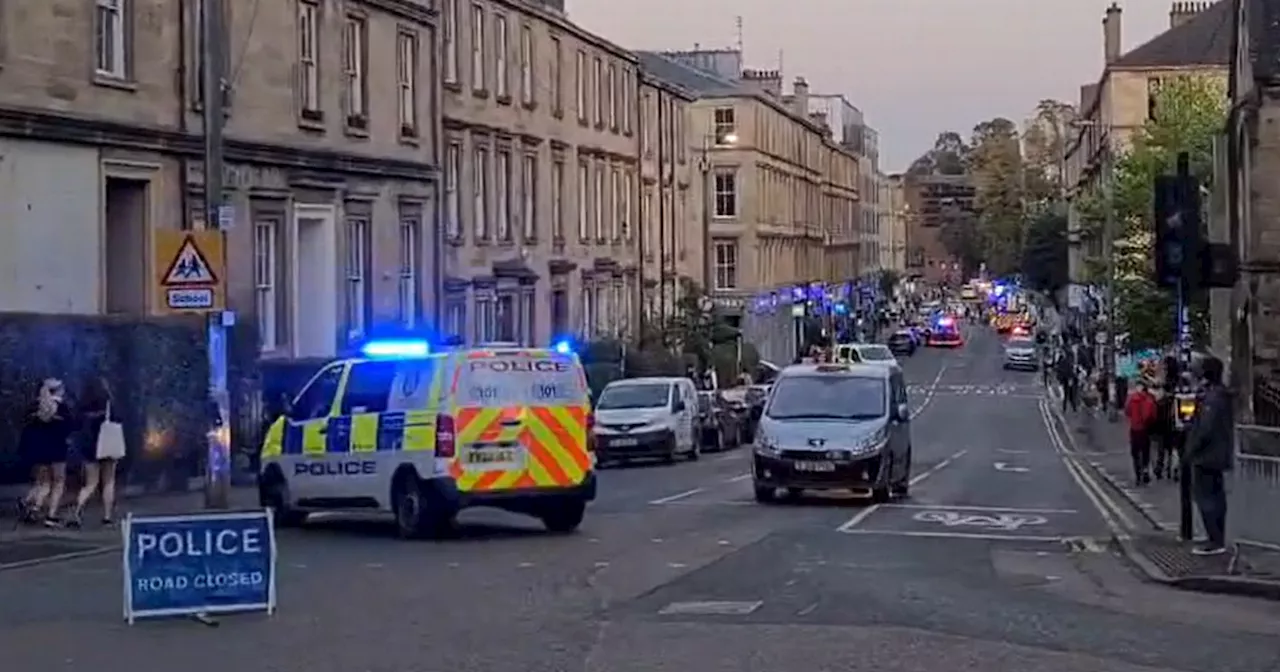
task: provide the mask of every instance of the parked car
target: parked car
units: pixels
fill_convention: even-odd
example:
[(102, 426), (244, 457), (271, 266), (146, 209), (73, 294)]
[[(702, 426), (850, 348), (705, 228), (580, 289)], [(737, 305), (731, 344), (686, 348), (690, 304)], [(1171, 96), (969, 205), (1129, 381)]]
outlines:
[(894, 332), (887, 341), (887, 345), (890, 350), (895, 356), (900, 355), (910, 356), (914, 355), (919, 345), (917, 338), (910, 330), (903, 329)]
[(733, 416), (732, 412), (723, 405), (717, 391), (700, 391), (698, 395), (696, 427), (698, 439), (703, 450), (709, 452), (727, 450), (741, 444), (739, 424)]

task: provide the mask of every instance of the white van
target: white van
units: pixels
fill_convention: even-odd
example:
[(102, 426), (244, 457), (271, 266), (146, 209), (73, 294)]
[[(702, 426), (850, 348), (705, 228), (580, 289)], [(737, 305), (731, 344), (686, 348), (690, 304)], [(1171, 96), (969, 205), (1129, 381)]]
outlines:
[(648, 377), (619, 380), (608, 384), (595, 405), (594, 441), (598, 463), (653, 458), (673, 462), (681, 456), (696, 461), (700, 456), (700, 449), (695, 430), (697, 407), (697, 390), (692, 380), (684, 377)]

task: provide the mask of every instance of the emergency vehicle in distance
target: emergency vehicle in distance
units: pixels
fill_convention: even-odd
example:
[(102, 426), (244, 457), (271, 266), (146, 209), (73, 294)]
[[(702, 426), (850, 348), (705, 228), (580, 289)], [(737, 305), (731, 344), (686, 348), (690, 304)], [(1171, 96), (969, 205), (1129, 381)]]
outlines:
[(448, 531), (462, 508), (487, 506), (538, 517), (551, 532), (571, 532), (579, 526), (597, 491), (589, 393), (582, 364), (566, 342), (551, 348), (495, 346), (434, 353), (423, 341), (379, 341), (366, 344), (363, 357), (332, 362), (317, 372), (268, 431), (263, 443), (259, 487), (261, 503), (272, 508), (277, 526), (300, 526), (311, 512), (328, 511), (393, 513), (401, 537), (435, 536)]
[(962, 346), (964, 341), (954, 317), (944, 315), (936, 320), (927, 338), (927, 345), (931, 347), (957, 347)]

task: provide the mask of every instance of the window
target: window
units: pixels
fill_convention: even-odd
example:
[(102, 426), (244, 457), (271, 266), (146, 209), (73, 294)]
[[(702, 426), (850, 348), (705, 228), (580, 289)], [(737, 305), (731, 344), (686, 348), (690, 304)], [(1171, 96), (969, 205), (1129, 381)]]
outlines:
[(735, 112), (734, 108), (716, 108), (713, 113), (714, 117), (714, 127), (713, 131), (715, 143), (721, 145), (733, 144), (736, 139), (736, 129)]
[(444, 308), (444, 324), (447, 337), (465, 342), (467, 335), (466, 331), (467, 319), (467, 306), (465, 296), (453, 295), (446, 298)]
[(624, 133), (630, 135), (633, 131), (633, 120), (634, 112), (632, 102), (632, 98), (635, 85), (634, 74), (630, 68), (624, 68), (621, 95), (623, 129)]
[(625, 175), (622, 190), (622, 204), (620, 210), (620, 225), (622, 238), (627, 242), (631, 242), (633, 234), (631, 217), (633, 216), (633, 201), (635, 185), (635, 181), (634, 174), (628, 169)]
[(610, 202), (614, 210), (610, 225), (610, 239), (614, 241), (620, 240), (621, 236), (621, 222), (623, 218), (621, 192), (621, 176), (619, 168), (615, 167), (612, 168), (610, 176)]
[(398, 364), (393, 361), (366, 361), (353, 364), (349, 370), (341, 404), (341, 414), (346, 415), (380, 413), (387, 411), (394, 381), (397, 375)]
[(570, 318), (567, 291), (561, 288), (552, 291), (550, 301), (550, 317), (552, 338), (557, 338), (568, 334), (570, 327)]
[(523, 164), (521, 178), (521, 208), (522, 230), (523, 236), (526, 241), (531, 241), (537, 239), (537, 232), (536, 228), (537, 218), (536, 208), (537, 204), (537, 156), (533, 154), (526, 154), (523, 159)]
[(474, 343), (489, 343), (494, 341), (495, 327), (495, 298), (491, 295), (480, 295), (475, 297), (474, 322), (475, 326)]
[(685, 134), (685, 109), (683, 105), (677, 104), (673, 106), (673, 141), (676, 147), (677, 162), (685, 163), (687, 157), (688, 141)]
[(589, 284), (584, 283), (581, 292), (581, 323), (580, 328), (583, 335), (589, 338), (595, 334), (594, 325), (595, 327), (594, 317), (596, 312), (595, 299), (595, 295), (592, 288)]
[(367, 311), (369, 307), (367, 297), (370, 259), (370, 228), (368, 218), (362, 217), (348, 217), (346, 221), (346, 305), (345, 324), (349, 338), (354, 339), (365, 334)]
[(607, 302), (608, 296), (605, 285), (599, 284), (595, 284), (592, 288), (592, 300), (594, 307), (592, 330), (592, 334), (601, 334), (606, 332), (606, 326), (610, 321), (610, 308)]
[(594, 113), (593, 120), (595, 125), (599, 126), (603, 125), (605, 96), (603, 90), (603, 63), (601, 57), (595, 57), (593, 67), (591, 91), (594, 97)]
[(597, 163), (595, 170), (593, 211), (595, 237), (599, 241), (605, 240), (605, 227), (604, 220), (605, 170), (603, 164)]
[(472, 8), (472, 70), (471, 74), (473, 91), (484, 91), (486, 87), (485, 30), (485, 11), (483, 5), (475, 4)]
[(422, 314), (422, 302), (419, 284), (422, 273), (422, 259), (420, 243), (422, 230), (420, 212), (401, 211), (399, 244), (400, 256), (398, 294), (398, 304), (400, 323), (407, 328), (414, 328)]
[(585, 241), (590, 238), (588, 197), (590, 192), (589, 169), (587, 160), (580, 160), (578, 170), (578, 187), (577, 191), (578, 213), (578, 231), (580, 240)]
[(506, 98), (510, 96), (509, 87), (510, 82), (509, 63), (509, 40), (507, 19), (505, 15), (495, 15), (495, 36), (494, 40), (496, 76), (496, 95), (500, 98)]
[(488, 240), (489, 234), (487, 205), (489, 201), (489, 184), (488, 180), (489, 162), (488, 148), (478, 147), (474, 151), (473, 175), (472, 181), (474, 192), (473, 200), (474, 226), (475, 237), (476, 241)]
[(323, 418), (329, 415), (338, 391), (345, 365), (336, 364), (323, 369), (294, 400), (289, 413), (290, 420), (299, 421)]
[(534, 36), (531, 26), (523, 25), (521, 31), (521, 61), (520, 65), (521, 73), (521, 100), (523, 104), (531, 106), (534, 102), (534, 74), (533, 70), (534, 54)]
[(736, 174), (731, 171), (717, 171), (714, 176), (714, 216), (722, 218), (733, 218), (737, 216)]
[(299, 52), (298, 57), (299, 62), (298, 73), (299, 99), (303, 115), (315, 118), (320, 109), (319, 54), (319, 7), (311, 2), (299, 2), (298, 9)]
[(459, 44), (457, 32), (460, 21), (459, 10), (459, 0), (444, 0), (443, 16), (444, 66), (443, 76), (445, 83), (454, 84), (458, 83), (459, 77)]
[(511, 241), (511, 208), (512, 204), (511, 191), (512, 187), (511, 178), (511, 153), (507, 150), (499, 150), (497, 154), (495, 194), (497, 200), (496, 205), (496, 213), (497, 235), (500, 241)]
[(98, 75), (118, 79), (124, 79), (128, 76), (127, 67), (128, 32), (127, 0), (97, 0), (95, 18), (96, 58), (96, 71)]
[(496, 328), (495, 341), (507, 343), (518, 342), (519, 326), (519, 317), (516, 296), (508, 293), (499, 294), (496, 301), (494, 319)]
[(653, 186), (646, 186), (643, 195), (641, 219), (642, 233), (642, 243), (646, 258), (652, 258), (657, 244), (657, 230), (654, 219), (656, 213), (655, 204), (655, 192)]
[(564, 198), (564, 172), (565, 166), (563, 160), (557, 159), (552, 163), (551, 186), (551, 222), (553, 239), (558, 241), (564, 238), (563, 206)]
[(276, 244), (279, 228), (277, 219), (259, 219), (254, 222), (254, 263), (255, 311), (261, 346), (261, 350), (265, 352), (273, 351), (280, 345), (278, 341), (279, 317), (276, 279), (279, 273), (277, 268), (278, 252)]
[(576, 91), (576, 97), (578, 120), (585, 123), (588, 119), (588, 115), (587, 107), (586, 56), (584, 51), (579, 50), (576, 55), (575, 73)]
[(1148, 120), (1156, 120), (1159, 94), (1162, 83), (1161, 77), (1149, 77), (1147, 80), (1147, 116)]
[(642, 97), (642, 105), (641, 134), (641, 145), (645, 156), (651, 156), (653, 152), (653, 144), (652, 121), (649, 112), (652, 106), (652, 94), (646, 91)]
[(462, 168), (461, 161), (462, 145), (457, 142), (451, 142), (447, 149), (445, 169), (445, 176), (446, 235), (451, 239), (461, 238), (462, 233), (459, 182), (459, 178)]
[(716, 241), (714, 245), (715, 289), (720, 290), (730, 290), (736, 288), (736, 268), (738, 247), (736, 241)]
[(400, 132), (403, 137), (418, 137), (418, 115), (416, 101), (416, 85), (418, 77), (418, 47), (417, 36), (411, 32), (403, 31), (397, 35), (397, 79), (399, 95), (398, 105), (400, 124)]
[(349, 15), (345, 20), (343, 36), (343, 62), (345, 83), (344, 98), (344, 106), (347, 117), (346, 122), (348, 126), (363, 129), (368, 125), (367, 92), (367, 65), (368, 61), (367, 40), (367, 24), (364, 17)]
[(612, 130), (617, 131), (619, 127), (618, 121), (620, 98), (618, 90), (619, 84), (617, 66), (612, 63), (608, 65), (605, 87), (607, 95), (607, 105), (609, 126)]
[(554, 114), (562, 114), (563, 110), (562, 90), (563, 52), (561, 40), (557, 37), (551, 37), (552, 55), (550, 65), (551, 102)]

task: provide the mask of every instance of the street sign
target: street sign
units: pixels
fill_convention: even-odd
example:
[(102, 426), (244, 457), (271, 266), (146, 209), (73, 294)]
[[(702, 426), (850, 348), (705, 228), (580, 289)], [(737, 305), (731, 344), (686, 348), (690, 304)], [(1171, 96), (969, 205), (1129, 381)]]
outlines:
[(270, 511), (201, 513), (166, 516), (127, 516), (123, 526), (124, 618), (131, 624), (141, 617), (181, 616), (253, 611), (274, 612), (276, 600), (275, 584), (276, 546)]
[(162, 229), (154, 231), (154, 259), (159, 270), (156, 279), (156, 312), (161, 314), (184, 313), (207, 313), (222, 310), (225, 304), (225, 278), (223, 236), (222, 232), (209, 230), (189, 231)]

